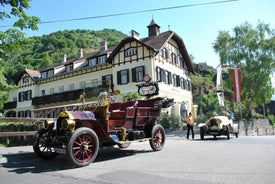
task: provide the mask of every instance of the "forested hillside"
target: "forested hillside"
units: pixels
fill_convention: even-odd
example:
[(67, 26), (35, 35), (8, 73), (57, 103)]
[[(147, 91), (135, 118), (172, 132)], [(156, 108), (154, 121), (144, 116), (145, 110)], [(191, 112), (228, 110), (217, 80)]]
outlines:
[(17, 75), (21, 72), (26, 68), (31, 69), (36, 69), (51, 65), (62, 61), (62, 54), (66, 53), (68, 58), (78, 57), (79, 48), (83, 48), (84, 55), (86, 54), (99, 49), (101, 41), (108, 41), (108, 47), (115, 46), (123, 39), (127, 36), (121, 32), (117, 31), (113, 29), (105, 29), (101, 31), (81, 30), (72, 30), (60, 31), (38, 37), (32, 37), (25, 39), (21, 43), (22, 47), (17, 49), (14, 51), (5, 54), (3, 60), (0, 60), (0, 65), (5, 66), (4, 70), (3, 72), (9, 84), (12, 84)]

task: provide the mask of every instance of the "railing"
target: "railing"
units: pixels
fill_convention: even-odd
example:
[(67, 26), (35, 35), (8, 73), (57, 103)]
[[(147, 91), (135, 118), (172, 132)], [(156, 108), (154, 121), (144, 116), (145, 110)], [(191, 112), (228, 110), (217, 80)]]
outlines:
[[(3, 122), (15, 122), (13, 123), (27, 122), (31, 123), (36, 122), (34, 123), (39, 123), (38, 127), (39, 126), (41, 127), (43, 123), (46, 119), (47, 118), (18, 118), (12, 117), (10, 118), (0, 118), (0, 123)], [(0, 132), (0, 137), (6, 137), (21, 136), (25, 136), (36, 135), (34, 134), (38, 131), (15, 131), (13, 132)]]
[(38, 97), (34, 97), (32, 100), (32, 105), (37, 105), (53, 103), (62, 102), (64, 101), (75, 100), (79, 99), (79, 96), (83, 93), (83, 89), (78, 89), (80, 90), (68, 91), (61, 93), (57, 93), (55, 94), (42, 96)]
[(4, 103), (4, 109), (9, 109), (16, 108), (17, 104), (17, 102), (15, 101), (11, 102)]

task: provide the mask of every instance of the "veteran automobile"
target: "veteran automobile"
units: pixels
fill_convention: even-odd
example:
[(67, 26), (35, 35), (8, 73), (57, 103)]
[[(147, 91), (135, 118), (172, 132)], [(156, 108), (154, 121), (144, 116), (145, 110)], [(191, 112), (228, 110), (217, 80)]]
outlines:
[[(66, 154), (71, 162), (78, 167), (86, 166), (93, 162), (96, 158), (100, 147), (112, 146), (116, 145), (122, 148), (126, 148), (134, 141), (144, 141), (149, 140), (151, 148), (155, 151), (160, 151), (164, 147), (165, 141), (165, 131), (158, 121), (161, 113), (161, 109), (169, 107), (173, 104), (173, 99), (158, 97), (142, 100), (135, 100), (124, 102), (109, 102), (107, 93), (100, 94), (98, 99), (99, 103), (95, 103), (95, 105), (90, 107), (85, 107), (85, 111), (64, 111), (59, 114), (56, 121), (47, 120), (45, 123), (44, 128), (40, 129), (36, 135), (33, 147), (34, 151), (40, 158), (48, 160), (54, 158), (60, 154)], [(137, 86), (139, 87), (139, 92), (146, 96), (151, 97), (158, 94), (158, 90), (157, 83), (148, 83)]]
[(234, 124), (232, 119), (231, 119), (226, 116), (214, 116), (207, 120), (206, 123), (201, 123), (197, 126), (200, 128), (200, 137), (202, 141), (204, 139), (206, 135), (210, 135), (215, 137), (213, 138), (216, 138), (216, 136), (220, 136), (224, 135), (228, 138), (226, 139), (230, 139), (230, 134), (234, 134), (237, 138), (238, 136), (238, 124)]

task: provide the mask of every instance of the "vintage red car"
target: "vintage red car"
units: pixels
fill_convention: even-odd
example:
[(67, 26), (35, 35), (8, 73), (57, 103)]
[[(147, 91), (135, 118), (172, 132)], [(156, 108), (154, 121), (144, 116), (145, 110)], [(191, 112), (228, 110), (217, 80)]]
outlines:
[[(44, 124), (44, 128), (40, 129), (36, 135), (33, 147), (35, 153), (42, 159), (52, 159), (61, 154), (67, 154), (72, 163), (77, 166), (86, 166), (93, 162), (97, 156), (100, 147), (111, 146), (117, 145), (121, 148), (127, 148), (133, 141), (142, 140), (149, 140), (151, 147), (155, 152), (163, 149), (165, 142), (165, 130), (159, 123), (159, 118), (161, 114), (161, 109), (169, 107), (173, 104), (173, 99), (156, 97), (151, 99), (141, 100), (135, 100), (124, 102), (114, 102), (98, 104), (85, 109), (85, 111), (64, 111), (59, 114), (56, 121), (47, 120)], [(158, 89), (156, 83), (152, 83), (153, 91), (149, 84), (139, 86), (139, 91), (143, 91), (143, 95), (146, 88), (151, 89), (147, 95), (151, 96), (157, 93)]]

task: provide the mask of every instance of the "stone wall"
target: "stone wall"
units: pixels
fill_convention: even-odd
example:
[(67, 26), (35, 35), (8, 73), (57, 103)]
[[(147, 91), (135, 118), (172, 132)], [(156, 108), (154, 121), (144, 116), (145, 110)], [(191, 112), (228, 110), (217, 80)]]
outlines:
[(271, 135), (275, 135), (275, 130), (273, 126), (271, 125), (270, 124), (268, 119), (257, 119), (257, 120), (239, 121), (233, 123), (239, 123), (239, 135), (244, 136), (258, 136)]

